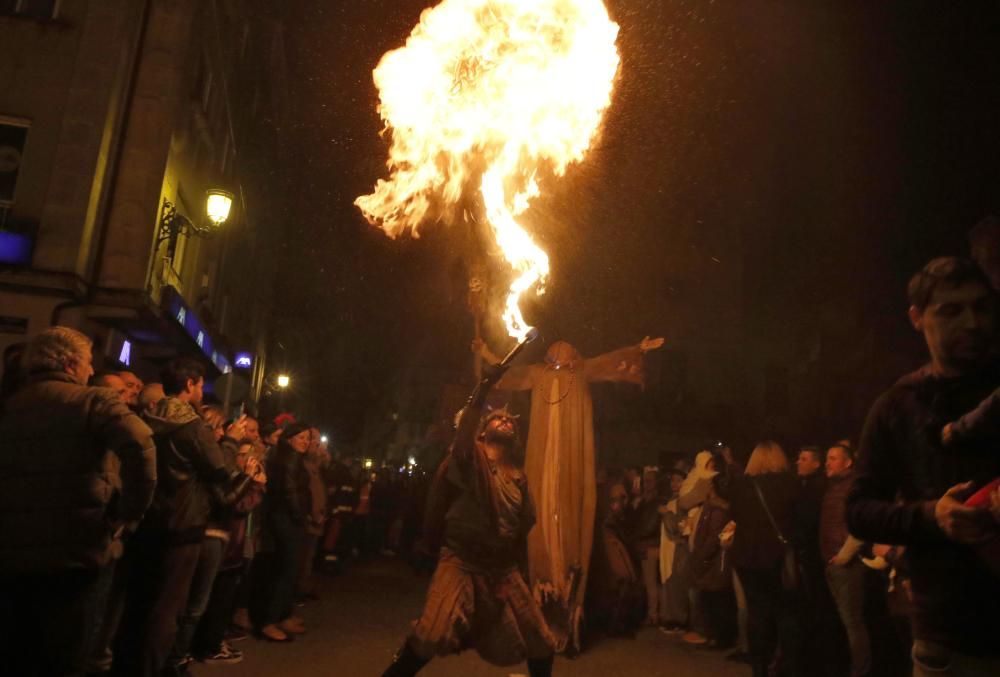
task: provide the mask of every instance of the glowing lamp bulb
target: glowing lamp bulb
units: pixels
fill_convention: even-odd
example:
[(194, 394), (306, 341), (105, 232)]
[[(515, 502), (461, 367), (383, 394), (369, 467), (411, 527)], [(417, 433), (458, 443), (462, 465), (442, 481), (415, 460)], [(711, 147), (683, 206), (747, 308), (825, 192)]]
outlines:
[(322, 444), (327, 444), (329, 440), (328, 441), (328, 436), (325, 435), (321, 435), (320, 440)]
[(277, 377), (277, 383), (278, 387), (283, 389), (288, 387), (290, 384), (290, 376), (283, 374)]
[(217, 227), (228, 219), (232, 205), (233, 199), (233, 195), (225, 191), (216, 189), (208, 190), (207, 197), (206, 210), (209, 218)]

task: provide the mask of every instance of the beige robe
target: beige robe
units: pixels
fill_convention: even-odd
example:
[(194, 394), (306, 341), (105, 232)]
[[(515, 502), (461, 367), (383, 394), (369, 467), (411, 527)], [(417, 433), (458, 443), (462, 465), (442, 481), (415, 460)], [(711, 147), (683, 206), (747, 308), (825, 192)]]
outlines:
[[(512, 367), (497, 385), (498, 390), (532, 390), (530, 427), (527, 440), (525, 467), (529, 488), (537, 510), (537, 526), (528, 535), (529, 574), (533, 585), (550, 584), (554, 586), (563, 605), (571, 613), (569, 633), (576, 635), (576, 619), (572, 617), (582, 605), (593, 542), (596, 502), (595, 454), (592, 401), (589, 384), (601, 381), (642, 383), (642, 350), (635, 346), (618, 350), (593, 358), (581, 359), (559, 369), (543, 364)], [(575, 568), (579, 568), (580, 578), (574, 599), (570, 599), (570, 573)], [(567, 638), (560, 637), (561, 651)]]

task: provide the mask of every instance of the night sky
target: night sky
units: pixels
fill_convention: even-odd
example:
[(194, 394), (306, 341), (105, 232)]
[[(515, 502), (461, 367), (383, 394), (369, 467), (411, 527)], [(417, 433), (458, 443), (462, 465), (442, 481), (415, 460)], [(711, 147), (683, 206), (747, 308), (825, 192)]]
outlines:
[[(1000, 212), (1000, 56), (997, 52), (1000, 16), (997, 3), (608, 0), (611, 17), (619, 23), (622, 67), (604, 131), (588, 159), (542, 191), (547, 192), (524, 218), (553, 258), (549, 293), (526, 308), (527, 319), (544, 332), (529, 358), (537, 359), (546, 341), (564, 337), (589, 355), (656, 334), (666, 336), (670, 349), (650, 365), (655, 375), (636, 424), (674, 408), (696, 418), (712, 407), (718, 386), (674, 388), (671, 365), (718, 352), (724, 364), (741, 366), (726, 388), (741, 390), (736, 409), (752, 409), (762, 394), (751, 385), (766, 372), (791, 373), (818, 404), (793, 421), (769, 420), (781, 435), (853, 435), (874, 395), (922, 359), (918, 338), (905, 326), (905, 280), (933, 255), (968, 253), (965, 234), (982, 216)], [(365, 222), (352, 202), (385, 175), (385, 149), (371, 72), (384, 52), (402, 45), (427, 3), (413, 0), (289, 0), (287, 14), (290, 81), (289, 126), (280, 130), (292, 158), (279, 291), (274, 366), (287, 366), (296, 377), (298, 404), (344, 443), (358, 440), (368, 413), (392, 410), (397, 383), (429, 370), (443, 381), (459, 379), (470, 363), (471, 317), (465, 307), (466, 264), (473, 252), (467, 229), (442, 223), (425, 229), (421, 240), (390, 240)], [(760, 435), (733, 413), (732, 403), (704, 417), (705, 434)], [(490, 338), (500, 345), (500, 331), (489, 326)]]

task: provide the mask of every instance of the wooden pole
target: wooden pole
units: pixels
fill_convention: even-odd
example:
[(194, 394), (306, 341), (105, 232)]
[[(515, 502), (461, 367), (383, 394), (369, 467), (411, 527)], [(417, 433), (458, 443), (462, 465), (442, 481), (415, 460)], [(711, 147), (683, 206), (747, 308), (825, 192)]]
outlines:
[[(482, 340), (482, 321), (486, 306), (486, 296), (485, 267), (480, 264), (474, 264), (470, 269), (468, 304), (474, 320), (474, 334), (477, 341)], [(475, 380), (478, 384), (482, 377), (482, 356), (477, 352), (473, 359), (473, 369)]]

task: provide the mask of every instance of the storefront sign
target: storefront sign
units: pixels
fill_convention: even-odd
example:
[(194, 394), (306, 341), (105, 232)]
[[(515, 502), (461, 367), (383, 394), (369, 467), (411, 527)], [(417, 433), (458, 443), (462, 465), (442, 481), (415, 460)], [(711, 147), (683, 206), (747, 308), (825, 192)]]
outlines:
[(227, 357), (214, 348), (212, 337), (196, 313), (188, 307), (179, 293), (171, 287), (166, 287), (164, 291), (164, 305), (173, 318), (195, 342), (202, 351), (223, 374), (231, 371), (232, 367)]

